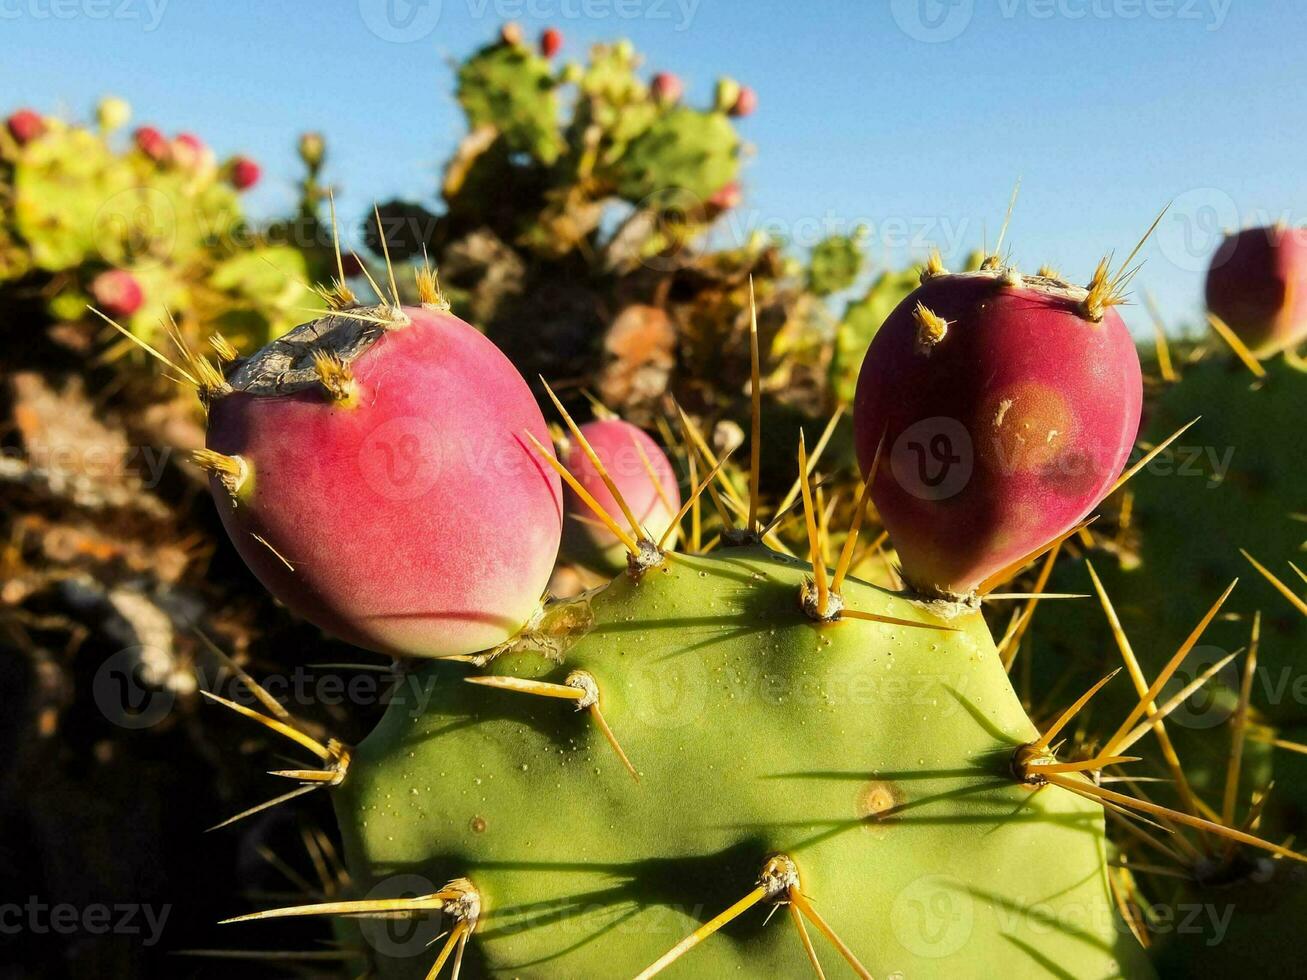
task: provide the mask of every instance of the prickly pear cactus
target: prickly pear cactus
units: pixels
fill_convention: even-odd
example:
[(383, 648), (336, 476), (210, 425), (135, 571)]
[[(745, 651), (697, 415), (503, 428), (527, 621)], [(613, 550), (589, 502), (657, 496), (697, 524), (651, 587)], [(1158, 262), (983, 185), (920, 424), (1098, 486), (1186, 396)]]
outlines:
[[(979, 615), (944, 626), (908, 599), (856, 582), (845, 583), (844, 602), (887, 621), (813, 621), (800, 605), (808, 566), (756, 547), (698, 558), (674, 556), (640, 574), (627, 574), (573, 605), (562, 651), (500, 655), (484, 673), (447, 663), (424, 666), (419, 677), (433, 694), (423, 713), (397, 703), (353, 755), (348, 777), (333, 793), (351, 864), (365, 888), (402, 869), (433, 881), (470, 880), (481, 905), (467, 959), (473, 975), (516, 977), (635, 976), (710, 918), (752, 892), (769, 860), (783, 854), (797, 870), (767, 886), (759, 906), (677, 965), (681, 976), (804, 975), (806, 948), (785, 917), (765, 914), (795, 886), (873, 976), (1037, 975), (1050, 964), (1074, 962), (1077, 977), (1143, 973), (1129, 937), (1118, 933), (1105, 881), (1102, 809), (1056, 787), (1037, 791), (1013, 777), (1013, 755), (1038, 735), (1017, 702)], [(422, 977), (434, 954), (377, 962), (383, 977)], [(519, 682), (577, 687), (578, 701), (532, 696), (512, 687)], [(597, 710), (632, 767), (606, 743)], [(832, 970), (839, 955), (823, 943), (817, 955)]]
[(484, 48), (461, 65), (458, 74), (458, 98), (471, 127), (492, 126), (501, 131), (511, 151), (529, 154), (544, 164), (554, 163), (563, 148), (558, 131), (556, 83), (549, 62), (524, 45), (500, 41)]
[(675, 107), (658, 116), (647, 129), (630, 141), (616, 168), (617, 193), (630, 202), (640, 203), (656, 193), (674, 189), (688, 193), (697, 203), (706, 202), (721, 188), (731, 182), (738, 173), (738, 139), (730, 122), (723, 113), (699, 111), (688, 107)]

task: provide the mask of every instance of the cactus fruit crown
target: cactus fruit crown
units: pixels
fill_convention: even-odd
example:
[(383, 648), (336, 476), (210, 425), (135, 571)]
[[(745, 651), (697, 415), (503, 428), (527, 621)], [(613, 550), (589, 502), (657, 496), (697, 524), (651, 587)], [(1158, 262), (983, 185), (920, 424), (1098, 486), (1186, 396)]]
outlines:
[[(980, 614), (971, 609), (945, 622), (918, 595), (875, 587), (849, 575), (857, 537), (882, 458), (883, 439), (871, 460), (848, 535), (831, 570), (826, 529), (816, 518), (804, 439), (797, 454), (810, 561), (768, 549), (758, 504), (760, 368), (754, 327), (749, 499), (714, 554), (686, 555), (650, 539), (571, 416), (562, 415), (622, 512), (609, 514), (553, 455), (543, 424), (522, 434), (627, 549), (628, 567), (600, 589), (538, 608), (505, 644), (402, 665), (432, 696), (420, 706), (395, 697), (375, 730), (356, 747), (309, 735), (282, 706), (237, 668), (263, 710), (208, 696), (299, 746), (317, 760), (312, 768), (277, 771), (296, 787), (225, 822), (321, 788), (330, 791), (359, 898), (265, 910), (230, 921), (323, 915), (347, 917), (370, 945), (368, 969), (382, 978), (436, 977), (451, 959), (453, 973), (511, 977), (651, 977), (690, 955), (694, 976), (797, 974), (842, 961), (859, 977), (889, 974), (1043, 975), (1073, 962), (1080, 976), (1148, 976), (1142, 950), (1119, 924), (1104, 840), (1103, 807), (1175, 821), (1295, 860), (1288, 849), (1099, 785), (1101, 770), (1133, 760), (1122, 751), (1161, 722), (1152, 713), (1162, 674), (1098, 752), (1067, 759), (1059, 737), (1113, 674), (1093, 686), (1040, 732), (1026, 715)], [(211, 395), (210, 411), (254, 398), (262, 410), (331, 393), (322, 374), (364, 369), (389, 340), (429, 329), (419, 308), (400, 311), (397, 298), (376, 308), (340, 308), (231, 368)], [(700, 458), (703, 474), (671, 523), (677, 526), (708, 490), (736, 493), (712, 453), (685, 416), (687, 452)], [(402, 950), (374, 928), (378, 918), (431, 924), (430, 936)], [(209, 469), (230, 476), (232, 456), (211, 450)], [(415, 499), (412, 518), (423, 508), (454, 506), (442, 496)], [(769, 921), (783, 907), (793, 928)], [(281, 433), (289, 453), (297, 430)]]

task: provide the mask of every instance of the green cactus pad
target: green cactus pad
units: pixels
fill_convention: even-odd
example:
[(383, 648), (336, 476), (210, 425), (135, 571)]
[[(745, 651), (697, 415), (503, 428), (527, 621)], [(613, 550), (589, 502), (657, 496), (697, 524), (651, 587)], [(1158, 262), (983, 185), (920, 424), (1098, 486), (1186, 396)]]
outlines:
[[(951, 632), (847, 619), (819, 625), (801, 611), (798, 595), (809, 566), (759, 549), (732, 549), (707, 557), (675, 556), (637, 578), (625, 573), (569, 610), (577, 628), (563, 657), (508, 652), (491, 661), (490, 674), (562, 683), (572, 670), (587, 670), (598, 683), (602, 713), (641, 776), (634, 782), (589, 715), (567, 701), (467, 684), (475, 669), (445, 662), (420, 666), (407, 679), (431, 698), (394, 701), (377, 729), (356, 749), (347, 779), (333, 793), (350, 865), (362, 894), (386, 881), (471, 879), (485, 910), (468, 950), (463, 975), (527, 978), (633, 977), (697, 927), (750, 892), (768, 856), (783, 852), (797, 862), (803, 892), (874, 976), (1062, 976), (1068, 963), (1081, 978), (1148, 974), (1133, 939), (1119, 929), (1107, 888), (1101, 808), (1057, 787), (1019, 785), (1009, 770), (1014, 750), (1038, 736), (1015, 697), (979, 615), (958, 617)], [(767, 919), (766, 900), (670, 967), (668, 977), (805, 976), (812, 971), (788, 914)], [(920, 605), (881, 589), (849, 580), (842, 591), (849, 609), (939, 625)], [(424, 977), (439, 947), (396, 950), (374, 942), (377, 969), (384, 978)], [(832, 976), (847, 968), (815, 930), (818, 955)]]
[(633, 203), (640, 203), (653, 194), (676, 188), (703, 202), (735, 178), (738, 172), (738, 138), (729, 120), (720, 113), (699, 111), (684, 107), (677, 107), (657, 117), (649, 127), (632, 140), (617, 165), (618, 195)]
[(556, 86), (549, 62), (523, 46), (499, 43), (483, 49), (459, 67), (457, 97), (467, 116), (472, 129), (487, 124), (500, 130), (512, 151), (527, 153), (544, 164), (553, 164), (563, 148), (558, 130)]

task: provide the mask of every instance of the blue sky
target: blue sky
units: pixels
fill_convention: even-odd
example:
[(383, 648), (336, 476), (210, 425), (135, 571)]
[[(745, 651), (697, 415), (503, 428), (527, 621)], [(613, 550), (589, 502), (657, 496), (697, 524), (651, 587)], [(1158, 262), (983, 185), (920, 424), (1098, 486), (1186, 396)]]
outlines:
[[(1307, 5), (1296, 0), (765, 0), (419, 0), (172, 0), (0, 0), (0, 87), (5, 103), (86, 116), (104, 92), (127, 97), (140, 121), (199, 133), (221, 153), (248, 152), (264, 164), (266, 177), (249, 202), (255, 214), (274, 214), (294, 201), (295, 134), (316, 127), (329, 138), (329, 177), (342, 187), (341, 208), (357, 219), (378, 199), (400, 196), (434, 203), (439, 167), (464, 129), (452, 95), (451, 63), (494, 35), (503, 19), (519, 20), (533, 36), (546, 23), (565, 32), (564, 57), (582, 58), (589, 43), (625, 35), (645, 54), (647, 67), (680, 73), (692, 102), (707, 103), (717, 74), (730, 74), (757, 88), (760, 109), (739, 128), (756, 150), (745, 167), (745, 203), (723, 230), (730, 237), (775, 227), (803, 245), (824, 231), (868, 223), (877, 261), (899, 264), (921, 258), (931, 242), (958, 255), (996, 233), (1015, 179), (1024, 183), (1008, 241), (1023, 267), (1048, 261), (1083, 281), (1103, 251), (1124, 255), (1166, 202), (1175, 200), (1137, 282), (1157, 296), (1171, 322), (1197, 315), (1206, 260), (1224, 226), (1303, 218), (1307, 205), (1301, 114), (1293, 109), (1307, 84)], [(1137, 331), (1149, 323), (1138, 305), (1125, 313)]]

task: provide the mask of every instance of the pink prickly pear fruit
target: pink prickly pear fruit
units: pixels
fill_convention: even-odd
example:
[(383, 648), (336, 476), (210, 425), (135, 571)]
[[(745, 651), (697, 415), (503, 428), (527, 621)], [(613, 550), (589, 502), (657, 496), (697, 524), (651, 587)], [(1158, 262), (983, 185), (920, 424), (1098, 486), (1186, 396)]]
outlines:
[(1307, 230), (1278, 225), (1269, 227), (1250, 229), (1228, 236), (1215, 253), (1206, 279), (1206, 302), (1209, 310), (1228, 324), (1255, 356), (1264, 359), (1307, 339)]
[(734, 104), (730, 110), (730, 115), (737, 117), (745, 117), (751, 115), (757, 108), (757, 92), (750, 86), (742, 85)]
[(1132, 336), (1111, 306), (1120, 301), (1107, 281), (1105, 262), (1088, 291), (1046, 278), (1023, 279), (1014, 269), (931, 275), (891, 313), (874, 338), (861, 368), (854, 403), (855, 442), (863, 474), (868, 473), (879, 444), (883, 454), (871, 493), (900, 558), (905, 580), (921, 595), (955, 599), (994, 587), (989, 579), (1073, 527), (1107, 494), (1127, 461), (1138, 430), (1142, 400), (1141, 370)]
[[(682, 502), (673, 466), (657, 443), (638, 427), (618, 418), (602, 418), (580, 426), (580, 431), (601, 462), (643, 530), (656, 543), (671, 524)], [(598, 570), (610, 570), (625, 566), (625, 547), (609, 529), (600, 525), (592, 511), (570, 487), (565, 487), (563, 557)], [(574, 477), (624, 530), (628, 521), (591, 460), (577, 442), (569, 439), (562, 448), (563, 460)]]
[(173, 140), (171, 146), (171, 153), (174, 160), (184, 169), (191, 170), (199, 167), (208, 151), (206, 145), (197, 137), (189, 133), (180, 133)]
[(21, 146), (27, 144), (43, 135), (46, 130), (46, 124), (40, 115), (30, 109), (22, 109), (11, 114), (6, 121), (6, 126), (13, 139)]
[(164, 160), (169, 155), (170, 149), (168, 140), (157, 128), (150, 126), (140, 126), (133, 132), (133, 141), (137, 149), (146, 156), (157, 162)]
[(413, 656), (455, 656), (490, 649), (518, 632), (537, 610), (557, 555), (563, 517), (559, 479), (530, 440), (549, 444), (549, 431), (526, 383), (499, 349), (467, 323), (435, 308), (380, 307), (310, 321), (275, 341), (205, 390), (209, 408), (207, 447), (196, 458), (206, 469), (226, 529), (240, 555), (263, 584), (290, 609), (334, 635), (376, 652)]
[(651, 92), (655, 100), (661, 104), (672, 104), (678, 102), (683, 94), (683, 84), (678, 76), (670, 72), (658, 72), (651, 81)]
[(557, 28), (549, 27), (542, 31), (540, 38), (540, 51), (545, 58), (553, 58), (561, 49), (563, 42), (563, 35)]
[(232, 184), (237, 190), (242, 191), (252, 188), (259, 181), (261, 174), (261, 169), (255, 161), (247, 157), (237, 156), (232, 161), (230, 167), (230, 179)]
[(144, 296), (142, 288), (136, 277), (126, 270), (110, 269), (97, 275), (90, 285), (90, 290), (97, 308), (112, 317), (125, 318), (134, 314), (143, 306)]

